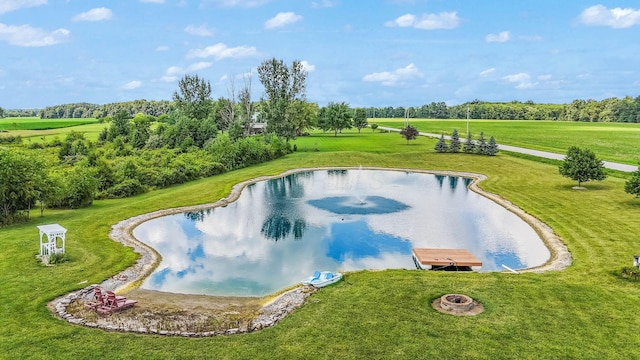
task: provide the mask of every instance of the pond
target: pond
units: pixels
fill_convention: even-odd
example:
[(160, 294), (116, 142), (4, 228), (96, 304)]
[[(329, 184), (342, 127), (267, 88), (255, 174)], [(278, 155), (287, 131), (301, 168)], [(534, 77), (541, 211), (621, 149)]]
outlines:
[(169, 292), (226, 296), (263, 296), (296, 284), (302, 279), (317, 270), (344, 271), (368, 269), (415, 268), (412, 258), (412, 248), (459, 248), (468, 250), (483, 262), (481, 271), (502, 271), (504, 265), (516, 270), (544, 264), (550, 257), (549, 251), (535, 231), (519, 217), (490, 200), (468, 189), (470, 178), (398, 171), (353, 169), (305, 171), (248, 185), (237, 200), (223, 207), (166, 216), (147, 221), (134, 229), (133, 236), (160, 252), (162, 260), (156, 270), (141, 284), (142, 288)]

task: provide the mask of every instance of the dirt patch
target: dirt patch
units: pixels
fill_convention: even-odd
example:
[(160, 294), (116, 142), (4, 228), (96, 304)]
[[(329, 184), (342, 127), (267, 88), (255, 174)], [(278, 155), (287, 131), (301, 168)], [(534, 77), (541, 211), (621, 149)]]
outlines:
[(109, 316), (103, 316), (92, 310), (84, 308), (85, 301), (76, 301), (67, 308), (67, 312), (77, 318), (81, 318), (88, 322), (96, 323), (100, 327), (115, 325), (121, 328), (132, 329), (143, 329), (172, 332), (195, 333), (222, 331), (233, 329), (243, 332), (249, 331), (255, 318), (259, 315), (265, 301), (263, 298), (241, 297), (216, 297), (212, 296), (169, 293), (140, 289), (136, 289), (127, 293), (127, 297), (139, 301), (134, 307), (120, 312), (116, 312)]

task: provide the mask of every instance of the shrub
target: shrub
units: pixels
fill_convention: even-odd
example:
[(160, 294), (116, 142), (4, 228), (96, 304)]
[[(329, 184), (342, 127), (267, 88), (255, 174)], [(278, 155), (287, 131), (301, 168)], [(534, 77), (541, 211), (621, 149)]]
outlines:
[(109, 188), (103, 193), (102, 193), (100, 197), (111, 198), (122, 198), (132, 196), (146, 192), (147, 188), (142, 185), (138, 179), (125, 179), (124, 181), (120, 182)]
[(48, 264), (60, 264), (69, 261), (69, 256), (65, 253), (53, 253), (48, 256)]

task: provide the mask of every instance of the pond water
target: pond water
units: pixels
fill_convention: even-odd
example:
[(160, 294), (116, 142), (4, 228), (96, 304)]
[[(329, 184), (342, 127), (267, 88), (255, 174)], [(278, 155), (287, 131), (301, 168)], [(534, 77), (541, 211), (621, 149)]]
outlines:
[(156, 271), (143, 282), (142, 288), (170, 292), (224, 296), (263, 296), (293, 285), (317, 270), (346, 271), (366, 269), (415, 268), (411, 254), (414, 247), (467, 249), (484, 262), (481, 271), (501, 271), (503, 264), (515, 270), (540, 265), (549, 259), (550, 253), (534, 230), (519, 217), (488, 199), (468, 190), (471, 179), (458, 177), (396, 171), (356, 170), (329, 170), (301, 172), (284, 177), (255, 183), (246, 187), (237, 201), (225, 206), (202, 211), (170, 215), (150, 220), (134, 228), (134, 236), (157, 250), (163, 258)]

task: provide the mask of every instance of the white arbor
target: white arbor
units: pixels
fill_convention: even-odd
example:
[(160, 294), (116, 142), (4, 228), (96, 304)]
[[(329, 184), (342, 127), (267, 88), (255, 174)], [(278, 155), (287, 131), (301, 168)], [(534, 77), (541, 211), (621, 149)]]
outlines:
[(65, 238), (67, 229), (58, 224), (50, 224), (46, 225), (36, 226), (40, 231), (40, 257), (47, 256), (53, 254), (60, 253), (64, 253), (65, 249)]

